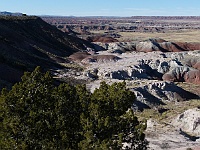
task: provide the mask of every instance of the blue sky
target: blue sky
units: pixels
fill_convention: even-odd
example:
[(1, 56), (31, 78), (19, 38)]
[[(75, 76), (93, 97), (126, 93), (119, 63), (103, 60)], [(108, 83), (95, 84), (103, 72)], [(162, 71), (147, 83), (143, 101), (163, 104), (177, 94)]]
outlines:
[(29, 15), (51, 15), (74, 16), (200, 16), (200, 0), (0, 0), (0, 11), (20, 12), (25, 13)]

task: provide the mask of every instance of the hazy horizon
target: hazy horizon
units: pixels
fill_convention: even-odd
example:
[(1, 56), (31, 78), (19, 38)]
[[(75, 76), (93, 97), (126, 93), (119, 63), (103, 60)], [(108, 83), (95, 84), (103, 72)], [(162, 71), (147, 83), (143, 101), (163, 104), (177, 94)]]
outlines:
[(200, 16), (200, 0), (183, 0), (185, 1), (177, 0), (169, 0), (165, 1), (155, 0), (139, 0), (141, 1), (135, 0), (96, 0), (72, 0), (74, 1), (61, 0), (57, 1), (53, 0), (41, 0), (43, 1), (35, 0), (26, 1), (28, 0), (22, 0), (14, 1), (8, 0), (6, 1), (2, 1), (0, 7), (0, 12), (6, 11), (11, 12), (17, 12), (24, 13), (28, 15), (32, 15), (45, 16), (43, 15), (52, 16), (76, 16), (80, 17), (89, 16), (116, 16), (120, 17), (141, 16)]

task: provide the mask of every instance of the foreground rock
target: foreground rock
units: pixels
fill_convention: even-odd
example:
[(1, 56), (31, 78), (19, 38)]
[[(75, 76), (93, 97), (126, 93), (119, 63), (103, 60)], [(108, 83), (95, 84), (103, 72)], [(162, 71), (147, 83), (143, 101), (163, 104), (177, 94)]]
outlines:
[(200, 109), (198, 108), (195, 108), (187, 110), (186, 111), (174, 118), (172, 118), (172, 120), (168, 120), (169, 123), (171, 121), (171, 123), (167, 125), (164, 125), (150, 118), (147, 122), (147, 129), (146, 133), (148, 141), (150, 141), (150, 148), (151, 150), (155, 149), (157, 150), (166, 149), (170, 150), (172, 149), (179, 150), (183, 150), (189, 148), (196, 149), (198, 150), (200, 147)]
[(198, 108), (193, 108), (195, 109), (190, 109), (181, 114), (177, 116), (172, 123), (173, 125), (174, 126), (179, 129), (183, 132), (184, 132), (190, 135), (196, 136), (200, 138), (200, 109)]

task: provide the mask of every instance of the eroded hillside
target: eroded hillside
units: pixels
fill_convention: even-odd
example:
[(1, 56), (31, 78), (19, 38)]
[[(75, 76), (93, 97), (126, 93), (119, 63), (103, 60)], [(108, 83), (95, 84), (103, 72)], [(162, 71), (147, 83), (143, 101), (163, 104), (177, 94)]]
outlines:
[(86, 49), (93, 46), (89, 42), (82, 40), (76, 37), (73, 37), (62, 32), (56, 28), (48, 24), (38, 17), (32, 16), (1, 16), (0, 19), (0, 69), (1, 71), (0, 78), (3, 84), (7, 82), (12, 83), (19, 81), (20, 77), (24, 71), (29, 70), (33, 70), (36, 66), (40, 66), (47, 69), (60, 68), (64, 66), (59, 65), (58, 62), (65, 62), (67, 61), (64, 57), (68, 56), (73, 53), (78, 51)]

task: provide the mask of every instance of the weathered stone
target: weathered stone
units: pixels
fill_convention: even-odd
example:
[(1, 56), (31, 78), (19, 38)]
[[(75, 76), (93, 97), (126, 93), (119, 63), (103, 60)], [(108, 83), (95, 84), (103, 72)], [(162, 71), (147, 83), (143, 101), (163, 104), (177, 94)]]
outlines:
[(185, 132), (189, 133), (193, 135), (200, 136), (200, 109), (196, 108), (192, 109), (190, 109), (179, 115), (177, 117), (172, 123), (175, 127)]
[(156, 106), (163, 105), (164, 105), (166, 101), (182, 101), (193, 98), (198, 98), (198, 95), (196, 95), (187, 91), (186, 91), (181, 88), (177, 86), (172, 82), (156, 81), (158, 82), (154, 82), (144, 85), (146, 86), (142, 86), (130, 89), (135, 93), (137, 102), (133, 105), (138, 108), (140, 110), (144, 109), (143, 107), (145, 104), (145, 108), (148, 107), (152, 108)]
[(169, 63), (164, 61), (165, 62), (161, 62), (157, 68), (157, 70), (158, 72), (163, 74), (169, 71), (170, 66)]
[(198, 70), (193, 70), (188, 72), (187, 72), (184, 77), (185, 81), (190, 83), (199, 84), (200, 84), (200, 71)]
[(188, 71), (193, 70), (195, 69), (189, 67), (183, 66), (179, 66), (181, 67), (176, 67), (171, 70), (165, 74), (163, 75), (162, 79), (165, 81), (172, 81), (175, 82), (173, 81), (182, 82), (184, 81), (184, 76)]
[(195, 64), (194, 63), (193, 68), (198, 69), (196, 70), (200, 70), (200, 60)]

